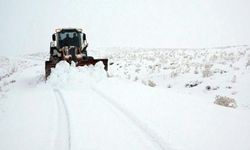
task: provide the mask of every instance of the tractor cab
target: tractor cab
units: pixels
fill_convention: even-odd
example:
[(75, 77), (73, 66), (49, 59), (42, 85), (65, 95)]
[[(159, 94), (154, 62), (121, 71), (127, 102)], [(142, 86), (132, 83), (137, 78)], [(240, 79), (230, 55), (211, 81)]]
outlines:
[(58, 49), (60, 49), (66, 46), (68, 47), (73, 46), (78, 48), (82, 48), (86, 46), (87, 45), (86, 36), (84, 32), (83, 34), (81, 29), (72, 29), (68, 28), (70, 29), (58, 29), (57, 28), (56, 33), (55, 32), (52, 36), (52, 44)]
[(82, 29), (72, 28), (65, 28), (61, 29), (56, 29), (56, 31), (52, 36), (52, 41), (50, 44), (50, 48), (51, 60), (58, 60), (62, 59), (70, 61), (72, 60), (76, 62), (77, 61), (80, 59), (86, 58), (87, 56), (87, 48), (88, 44), (87, 42), (85, 33), (82, 32)]

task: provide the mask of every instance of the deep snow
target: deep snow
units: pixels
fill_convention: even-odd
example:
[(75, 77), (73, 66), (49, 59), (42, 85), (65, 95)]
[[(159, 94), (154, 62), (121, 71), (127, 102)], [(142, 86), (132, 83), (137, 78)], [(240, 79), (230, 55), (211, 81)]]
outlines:
[[(212, 150), (220, 149), (235, 150), (250, 150), (250, 106), (249, 93), (250, 83), (249, 79), (250, 69), (250, 48), (246, 46), (207, 49), (109, 49), (89, 52), (96, 57), (108, 57), (110, 61), (109, 72), (104, 72), (103, 64), (99, 63), (95, 66), (83, 67), (76, 67), (65, 62), (59, 63), (45, 83), (44, 78), (44, 61), (48, 56), (43, 53), (32, 54), (13, 58), (1, 57), (0, 100), (0, 149), (8, 150), (21, 149), (31, 150), (38, 149), (120, 149), (160, 149), (164, 150), (169, 149), (198, 150), (203, 149)], [(226, 107), (214, 104), (216, 95), (225, 96), (235, 99), (238, 107), (234, 108)]]

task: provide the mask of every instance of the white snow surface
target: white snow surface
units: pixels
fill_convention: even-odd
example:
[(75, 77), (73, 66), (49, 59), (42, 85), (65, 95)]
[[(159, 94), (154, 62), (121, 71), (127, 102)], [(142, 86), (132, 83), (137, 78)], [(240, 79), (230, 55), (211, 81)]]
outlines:
[[(0, 150), (7, 150), (23, 149), (28, 150), (82, 150), (86, 149), (123, 150), (144, 150), (148, 149), (159, 150), (250, 150), (250, 79), (250, 49), (247, 45), (230, 47), (203, 49), (150, 49), (114, 48), (90, 51), (89, 53), (97, 58), (109, 58), (109, 72), (105, 71), (102, 63), (98, 63), (94, 66), (75, 67), (75, 63), (59, 62), (46, 82), (44, 78), (44, 62), (47, 58), (47, 53), (39, 53), (21, 56), (14, 58), (0, 57)], [(234, 99), (237, 104), (236, 108), (227, 107), (214, 104), (217, 95), (224, 96)]]

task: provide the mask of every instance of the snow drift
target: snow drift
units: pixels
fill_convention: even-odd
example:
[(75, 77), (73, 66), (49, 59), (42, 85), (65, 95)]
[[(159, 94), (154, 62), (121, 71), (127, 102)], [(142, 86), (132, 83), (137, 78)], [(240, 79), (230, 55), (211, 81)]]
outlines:
[(104, 66), (102, 62), (98, 62), (95, 66), (91, 65), (90, 66), (76, 67), (74, 62), (71, 63), (71, 65), (65, 61), (62, 61), (58, 63), (55, 68), (52, 68), (52, 70), (51, 74), (48, 78), (47, 83), (53, 86), (62, 88), (72, 86), (70, 85), (80, 84), (87, 87), (94, 83), (106, 78), (107, 78), (107, 73), (104, 69)]

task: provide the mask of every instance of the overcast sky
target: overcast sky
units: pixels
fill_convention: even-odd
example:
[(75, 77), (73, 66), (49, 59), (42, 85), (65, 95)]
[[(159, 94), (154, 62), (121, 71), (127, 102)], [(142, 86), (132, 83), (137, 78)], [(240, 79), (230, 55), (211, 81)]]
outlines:
[(1, 55), (7, 55), (41, 51), (48, 52), (52, 34), (55, 28), (66, 27), (82, 27), (86, 32), (90, 47), (113, 47), (117, 46), (124, 47), (164, 47), (171, 48), (175, 47), (179, 48), (184, 47), (190, 48), (235, 45), (250, 44), (250, 0), (39, 0), (0, 0), (0, 33)]

